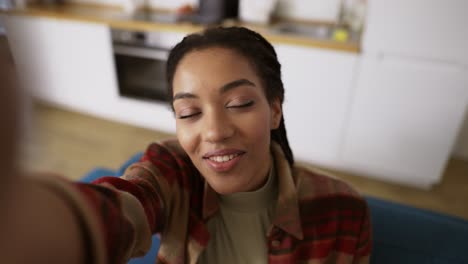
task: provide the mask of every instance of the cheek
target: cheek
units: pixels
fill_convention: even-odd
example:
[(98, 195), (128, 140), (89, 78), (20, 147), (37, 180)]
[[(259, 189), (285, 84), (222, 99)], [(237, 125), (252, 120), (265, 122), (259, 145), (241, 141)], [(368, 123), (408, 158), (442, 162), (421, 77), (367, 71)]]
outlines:
[(180, 144), (187, 154), (191, 155), (195, 148), (196, 142), (196, 133), (194, 133), (193, 128), (191, 128), (185, 125), (178, 123), (176, 123), (176, 135), (178, 140)]
[(269, 111), (263, 110), (243, 118), (243, 119), (238, 121), (239, 126), (242, 130), (244, 135), (248, 135), (253, 144), (254, 143), (265, 142), (269, 142), (271, 122)]

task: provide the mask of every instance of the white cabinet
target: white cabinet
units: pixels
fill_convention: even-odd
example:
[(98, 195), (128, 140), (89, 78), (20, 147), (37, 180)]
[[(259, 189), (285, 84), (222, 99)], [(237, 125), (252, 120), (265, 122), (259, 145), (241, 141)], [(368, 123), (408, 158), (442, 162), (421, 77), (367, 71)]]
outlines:
[(7, 34), (19, 74), (24, 84), (33, 94), (40, 99), (77, 110), (97, 114), (102, 114), (109, 111), (112, 106), (112, 102), (117, 96), (117, 89), (113, 63), (112, 50), (109, 29), (103, 25), (88, 23), (81, 23), (63, 20), (17, 16), (4, 17)]
[(353, 170), (412, 185), (427, 187), (439, 180), (443, 171), (446, 161), (450, 156), (468, 104), (468, 54), (465, 49), (468, 45), (467, 16), (468, 0), (369, 0), (367, 21), (363, 38), (362, 59), (358, 73), (356, 88), (347, 135), (343, 151), (344, 163)]
[(356, 54), (321, 49), (305, 48), (297, 46), (281, 45), (275, 45), (282, 67), (285, 92), (284, 114), (288, 137), (292, 149), (296, 159), (326, 166), (337, 167), (339, 163), (339, 157), (340, 145), (342, 141), (345, 122), (347, 118), (347, 110), (352, 91), (351, 90), (354, 72), (358, 55)]
[(468, 100), (467, 74), (465, 69), (449, 64), (434, 63), (430, 61), (415, 60), (389, 56), (380, 57), (362, 56), (360, 63), (360, 68), (357, 80), (357, 89), (354, 95), (350, 119), (342, 154), (344, 165), (351, 170), (393, 181), (423, 187), (428, 187), (439, 180), (454, 143), (455, 138), (463, 119)]
[[(118, 89), (110, 29), (107, 25), (38, 17), (11, 16), (1, 17), (7, 30), (7, 34), (20, 77), (28, 90), (36, 97), (45, 101), (78, 111), (147, 128), (175, 132), (175, 124), (173, 114), (169, 106), (165, 104), (120, 97)], [(181, 39), (183, 34), (176, 33), (163, 35), (169, 40)]]
[(468, 1), (464, 0), (368, 0), (368, 12), (363, 41), (363, 53), (385, 53), (405, 55), (411, 57), (427, 58), (435, 60), (456, 62), (468, 66), (468, 54), (466, 50), (468, 46), (468, 32), (467, 28), (468, 22)]

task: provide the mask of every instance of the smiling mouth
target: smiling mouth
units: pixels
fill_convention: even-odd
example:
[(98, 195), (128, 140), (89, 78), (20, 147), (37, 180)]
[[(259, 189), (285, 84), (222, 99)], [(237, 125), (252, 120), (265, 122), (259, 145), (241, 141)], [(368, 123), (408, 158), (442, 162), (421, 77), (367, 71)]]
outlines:
[(213, 170), (219, 173), (227, 172), (235, 168), (240, 161), (242, 157), (246, 152), (238, 150), (230, 149), (221, 150), (212, 152), (207, 154), (203, 158), (208, 166)]
[(212, 161), (214, 161), (220, 163), (228, 162), (229, 161), (240, 155), (240, 153), (235, 153), (237, 154), (223, 155), (213, 156), (206, 158)]

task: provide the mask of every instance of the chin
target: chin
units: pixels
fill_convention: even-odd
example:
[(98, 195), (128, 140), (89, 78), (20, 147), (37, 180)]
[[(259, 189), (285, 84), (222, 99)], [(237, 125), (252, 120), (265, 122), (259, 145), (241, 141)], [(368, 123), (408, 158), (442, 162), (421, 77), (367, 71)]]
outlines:
[(221, 195), (227, 195), (239, 192), (241, 192), (240, 188), (231, 186), (225, 186), (225, 184), (218, 184), (220, 185), (212, 184), (208, 183), (213, 190), (217, 193)]

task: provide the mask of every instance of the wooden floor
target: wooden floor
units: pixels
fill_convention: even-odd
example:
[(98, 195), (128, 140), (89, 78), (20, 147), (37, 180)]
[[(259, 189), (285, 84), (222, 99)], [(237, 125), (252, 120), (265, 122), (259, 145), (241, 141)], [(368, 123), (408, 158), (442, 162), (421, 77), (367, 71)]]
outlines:
[[(97, 166), (115, 169), (131, 155), (144, 149), (150, 142), (173, 136), (171, 135), (118, 123), (108, 121), (84, 115), (41, 104), (35, 104), (32, 129), (24, 141), (22, 165), (29, 170), (38, 171), (52, 171), (62, 174), (71, 179), (78, 179), (86, 173)], [(351, 184), (363, 194), (382, 198), (461, 217), (468, 220), (468, 162), (453, 159), (449, 163), (443, 178), (442, 182), (429, 191), (421, 190), (339, 172), (333, 172), (337, 176)]]

